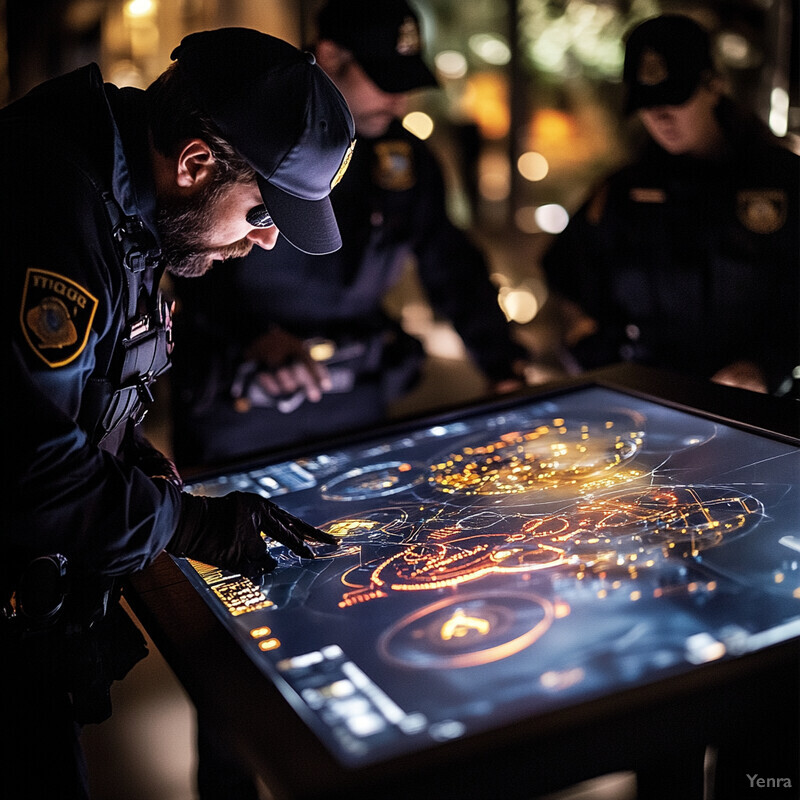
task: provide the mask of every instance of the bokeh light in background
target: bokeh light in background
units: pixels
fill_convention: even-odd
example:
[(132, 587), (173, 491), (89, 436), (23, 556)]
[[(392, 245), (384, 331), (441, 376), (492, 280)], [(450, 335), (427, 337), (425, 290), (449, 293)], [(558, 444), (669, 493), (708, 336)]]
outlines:
[(526, 324), (534, 318), (546, 300), (547, 296), (547, 289), (543, 280), (535, 278), (529, 278), (519, 281), (501, 272), (496, 272), (491, 275), (491, 280), (498, 288), (498, 303), (508, 320), (522, 325)]
[(481, 155), (479, 162), (479, 193), (487, 201), (499, 202), (508, 198), (510, 191), (510, 170), (507, 156), (497, 151), (487, 151)]
[(539, 233), (558, 234), (565, 228), (569, 220), (569, 214), (564, 207), (556, 203), (549, 203), (538, 206), (522, 206), (517, 209), (515, 217), (515, 222), (518, 229), (526, 233), (532, 234)]
[(158, 4), (153, 0), (128, 0), (123, 9), (123, 15), (129, 34), (132, 59), (146, 61), (158, 53), (160, 38), (157, 15), (158, 11)]
[(723, 64), (731, 68), (740, 69), (752, 68), (759, 65), (760, 59), (757, 52), (741, 33), (730, 31), (723, 31), (718, 37), (716, 42), (718, 53)]
[(482, 33), (474, 35), (469, 38), (469, 47), (479, 58), (488, 64), (498, 66), (502, 66), (508, 64), (510, 60), (511, 54), (510, 48), (504, 38), (496, 34)]
[(520, 156), (517, 162), (517, 167), (521, 175), (526, 179), (530, 181), (536, 181), (543, 180), (546, 176), (549, 170), (549, 165), (547, 160), (541, 153), (529, 151)]
[(467, 61), (462, 53), (452, 50), (446, 50), (437, 54), (434, 59), (435, 66), (441, 78), (455, 80), (465, 76), (467, 72)]
[(124, 7), (124, 13), (127, 18), (139, 19), (147, 17), (154, 19), (156, 10), (156, 3), (152, 0), (129, 0)]
[(789, 100), (788, 92), (784, 88), (777, 87), (772, 90), (770, 97), (771, 104), (769, 118), (769, 124), (771, 128), (776, 135), (785, 136), (788, 130)]
[(507, 78), (504, 74), (495, 72), (479, 72), (467, 77), (467, 84), (463, 99), (462, 108), (478, 126), (483, 137), (489, 140), (501, 139), (508, 134), (510, 125), (509, 90)]
[(534, 215), (535, 220), (541, 231), (548, 233), (555, 234), (560, 233), (566, 226), (569, 220), (569, 215), (566, 209), (555, 203), (541, 205), (535, 210)]
[(525, 324), (531, 321), (538, 312), (540, 305), (536, 295), (529, 289), (524, 286), (502, 288), (498, 294), (498, 302), (508, 320), (521, 324)]
[(434, 121), (428, 114), (421, 111), (414, 111), (405, 115), (402, 121), (402, 126), (422, 140), (428, 139), (434, 131)]
[[(615, 80), (621, 72), (624, 49), (621, 38), (627, 26), (628, 17), (622, 10), (609, 3), (598, 3), (573, 0), (561, 5), (561, 14), (556, 4), (542, 0), (523, 0), (521, 7), (521, 21), (520, 32), (525, 42), (524, 52), (536, 69), (564, 77), (576, 77), (585, 69)], [(646, 16), (657, 12), (657, 3), (632, 3), (638, 10), (630, 13)]]

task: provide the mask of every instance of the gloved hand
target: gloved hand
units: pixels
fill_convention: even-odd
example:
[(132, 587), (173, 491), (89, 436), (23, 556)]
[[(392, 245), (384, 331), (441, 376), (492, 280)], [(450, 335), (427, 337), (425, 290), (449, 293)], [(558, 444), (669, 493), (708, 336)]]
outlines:
[(187, 557), (240, 574), (253, 580), (274, 569), (276, 562), (268, 553), (261, 532), (286, 546), (302, 558), (314, 558), (314, 553), (306, 543), (306, 539), (328, 544), (339, 544), (336, 538), (297, 518), (257, 494), (236, 491), (221, 497), (208, 497), (183, 494), (180, 519), (176, 531), (166, 549), (173, 555)]

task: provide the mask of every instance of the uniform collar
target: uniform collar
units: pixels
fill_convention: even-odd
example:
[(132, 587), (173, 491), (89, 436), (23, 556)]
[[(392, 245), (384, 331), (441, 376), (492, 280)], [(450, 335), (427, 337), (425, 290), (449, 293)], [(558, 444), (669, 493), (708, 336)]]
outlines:
[(116, 129), (114, 140), (114, 165), (112, 178), (114, 195), (126, 216), (139, 216), (158, 241), (156, 229), (156, 200), (155, 185), (152, 172), (145, 100), (145, 94), (142, 90), (129, 87), (119, 88), (111, 84), (105, 84), (105, 92), (112, 114), (112, 119)]

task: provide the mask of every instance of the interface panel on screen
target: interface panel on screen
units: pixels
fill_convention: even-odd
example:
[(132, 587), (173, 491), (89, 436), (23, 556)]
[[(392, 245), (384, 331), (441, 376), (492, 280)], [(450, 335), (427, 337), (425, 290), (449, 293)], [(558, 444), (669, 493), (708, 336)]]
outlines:
[(293, 459), (203, 478), (187, 488), (196, 494), (221, 495), (237, 489), (256, 492), (337, 537), (340, 546), (316, 545), (316, 560), (303, 560), (268, 539), (278, 566), (260, 587), (237, 575), (181, 558), (175, 561), (226, 628), (342, 765), (361, 766), (675, 676), (800, 636), (800, 448), (794, 443), (593, 384), (500, 407), (491, 406)]

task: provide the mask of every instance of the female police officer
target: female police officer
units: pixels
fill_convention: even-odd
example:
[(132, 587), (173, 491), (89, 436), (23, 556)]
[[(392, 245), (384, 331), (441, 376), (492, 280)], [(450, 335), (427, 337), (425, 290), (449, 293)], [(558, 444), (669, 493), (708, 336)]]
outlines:
[(172, 345), (168, 309), (158, 290), (163, 271), (198, 276), (217, 261), (247, 252), (254, 244), (271, 249), (280, 232), (293, 244), (315, 254), (335, 250), (341, 243), (327, 194), (346, 168), (354, 137), (351, 115), (339, 93), (310, 56), (280, 40), (245, 28), (192, 33), (173, 53), (175, 63), (145, 92), (106, 85), (94, 63), (41, 85), (0, 112), (0, 157), (2, 173), (0, 232), (5, 295), (16, 307), (6, 311), (10, 334), (7, 387), (13, 465), (4, 533), (2, 639), (7, 678), (3, 683), (5, 780), (13, 797), (84, 797), (87, 790), (76, 725), (109, 715), (108, 686), (145, 654), (141, 637), (116, 601), (115, 580), (144, 568), (163, 549), (255, 578), (275, 566), (260, 532), (285, 544), (302, 557), (314, 557), (305, 540), (334, 543), (328, 536), (254, 494), (236, 493), (216, 499), (185, 495), (173, 465), (137, 432), (153, 379), (167, 368)]

